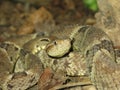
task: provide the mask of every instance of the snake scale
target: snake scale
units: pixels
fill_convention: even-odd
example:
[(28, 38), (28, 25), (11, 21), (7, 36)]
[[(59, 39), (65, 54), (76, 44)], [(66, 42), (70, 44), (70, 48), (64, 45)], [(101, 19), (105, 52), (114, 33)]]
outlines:
[(12, 41), (9, 40), (0, 44), (0, 56), (2, 57), (0, 60), (0, 80), (0, 88), (4, 90), (23, 90), (28, 88), (36, 84), (39, 78), (42, 73), (44, 68), (49, 67), (50, 67), (56, 72), (61, 72), (65, 74), (63, 75), (74, 76), (85, 76), (85, 75), (89, 76), (92, 82), (95, 86), (97, 90), (120, 90), (120, 81), (119, 76), (120, 72), (119, 69), (120, 67), (118, 63), (117, 63), (115, 51), (113, 47), (112, 41), (109, 38), (102, 30), (93, 26), (86, 26), (76, 25), (62, 30), (61, 28), (61, 31), (51, 32), (50, 36), (40, 36), (36, 34), (29, 36), (29, 40), (24, 40), (21, 45), (18, 45), (18, 41), (20, 41), (20, 39), (16, 39), (16, 41), (12, 40)]

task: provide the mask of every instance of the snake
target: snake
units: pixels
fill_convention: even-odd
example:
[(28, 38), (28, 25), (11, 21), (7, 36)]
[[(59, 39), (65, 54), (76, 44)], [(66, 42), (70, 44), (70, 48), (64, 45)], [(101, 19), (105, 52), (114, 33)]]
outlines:
[(87, 27), (82, 27), (84, 28), (80, 30), (80, 32), (75, 34), (75, 40), (73, 44), (73, 48), (75, 48), (75, 50), (82, 52), (85, 57), (85, 59), (87, 62), (87, 66), (89, 75), (91, 79), (91, 80), (95, 86), (97, 90), (118, 90), (120, 89), (120, 85), (119, 74), (120, 74), (119, 67), (120, 67), (117, 61), (118, 61), (116, 55), (113, 45), (112, 41), (109, 38), (103, 31), (95, 27), (89, 26)]
[[(116, 55), (112, 41), (111, 41), (106, 33), (100, 29), (96, 27), (87, 25), (82, 26), (80, 25), (74, 25), (76, 26), (71, 26), (66, 28), (63, 30), (56, 31), (52, 33), (50, 33), (50, 36), (40, 37), (36, 34), (28, 40), (23, 43), (20, 47), (16, 42), (6, 41), (0, 44), (0, 55), (4, 54), (4, 55), (3, 59), (7, 60), (5, 61), (0, 60), (0, 63), (5, 65), (0, 67), (4, 68), (4, 69), (0, 71), (0, 88), (4, 90), (17, 90), (21, 89), (24, 90), (29, 88), (36, 84), (40, 76), (45, 68), (50, 67), (56, 72), (63, 73), (68, 76), (89, 76), (92, 82), (95, 86), (97, 90), (119, 90), (120, 85), (119, 76), (119, 64), (118, 64), (116, 59)], [(4, 66), (7, 65), (8, 67)]]

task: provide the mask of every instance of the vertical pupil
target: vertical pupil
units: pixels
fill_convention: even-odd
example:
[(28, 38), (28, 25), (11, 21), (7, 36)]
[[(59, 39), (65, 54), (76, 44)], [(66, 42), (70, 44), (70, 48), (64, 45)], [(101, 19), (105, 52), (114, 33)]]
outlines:
[(58, 42), (54, 41), (54, 45), (57, 45), (57, 43)]

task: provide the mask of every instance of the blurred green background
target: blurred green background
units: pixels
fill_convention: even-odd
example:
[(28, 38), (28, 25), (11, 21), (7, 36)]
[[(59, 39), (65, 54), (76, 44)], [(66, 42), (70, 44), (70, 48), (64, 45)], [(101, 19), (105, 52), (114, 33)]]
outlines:
[(83, 0), (84, 3), (87, 8), (93, 11), (98, 11), (98, 9), (97, 0)]

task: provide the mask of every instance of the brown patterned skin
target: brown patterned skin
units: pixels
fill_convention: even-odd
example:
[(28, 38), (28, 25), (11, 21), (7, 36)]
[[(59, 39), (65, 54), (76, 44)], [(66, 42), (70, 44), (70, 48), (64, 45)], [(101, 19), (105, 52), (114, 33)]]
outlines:
[[(109, 85), (111, 85), (114, 89), (115, 87), (110, 84), (109, 84), (107, 80), (105, 81), (107, 85), (102, 87), (103, 81), (100, 80), (102, 76), (105, 72), (105, 78), (108, 79), (109, 72), (105, 71), (108, 69), (102, 71), (101, 67), (102, 69), (103, 67), (98, 63), (97, 62), (100, 60), (105, 60), (103, 63), (101, 61), (100, 63), (107, 66), (107, 67), (104, 68), (109, 68), (109, 66), (114, 67), (110, 69), (111, 73), (113, 72), (111, 71), (117, 70), (115, 66), (119, 66), (116, 64), (115, 55), (112, 43), (111, 41), (105, 33), (101, 30), (92, 26), (83, 26), (75, 25), (69, 32), (69, 34), (67, 33), (62, 34), (60, 38), (58, 37), (57, 37), (57, 33), (61, 34), (57, 31), (54, 33), (50, 35), (57, 38), (56, 39), (52, 40), (48, 37), (48, 39), (42, 39), (38, 37), (28, 42), (23, 45), (24, 50), (20, 48), (16, 45), (13, 43), (9, 43), (1, 44), (1, 48), (5, 49), (9, 55), (7, 55), (13, 59), (12, 63), (16, 63), (15, 64), (13, 72), (14, 76), (10, 74), (6, 76), (9, 77), (3, 86), (4, 88), (8, 88), (10, 89), (14, 87), (14, 89), (18, 88), (22, 87), (18, 85), (22, 82), (24, 83), (24, 87), (21, 89), (26, 89), (30, 86), (34, 85), (37, 81), (38, 78), (42, 72), (42, 69), (47, 67), (51, 67), (55, 72), (64, 73), (63, 75), (72, 76), (85, 76), (83, 75), (90, 76), (90, 77), (92, 81), (95, 85), (98, 90), (109, 90)], [(58, 50), (66, 50), (66, 47), (68, 48), (66, 52), (59, 53)], [(117, 80), (117, 79), (112, 76), (109, 77), (112, 78), (116, 80), (115, 85), (118, 86), (120, 85), (116, 84)], [(51, 57), (47, 51), (51, 52), (54, 57)], [(100, 50), (103, 50), (102, 53), (105, 49), (105, 54), (101, 54)], [(66, 44), (67, 41), (70, 46), (69, 49)], [(56, 42), (54, 45), (55, 40), (58, 41), (56, 46)], [(52, 49), (50, 48), (45, 47), (48, 46), (52, 47)], [(32, 78), (33, 82), (29, 82)], [(109, 63), (105, 61), (109, 60), (110, 64)], [(96, 72), (97, 74), (99, 69), (99, 75), (97, 75)], [(64, 43), (60, 43), (66, 41), (64, 40), (68, 40)], [(97, 61), (96, 57), (100, 59)], [(20, 72), (23, 72), (19, 74), (16, 74)], [(96, 53), (98, 53), (99, 51), (100, 55)], [(112, 57), (110, 58), (106, 59), (108, 57)], [(13, 82), (18, 82), (17, 84)], [(114, 83), (114, 82), (111, 81), (111, 83)], [(65, 32), (67, 32), (68, 28)], [(64, 36), (66, 37), (62, 37), (62, 35)], [(27, 52), (25, 51), (29, 51), (29, 53)], [(98, 67), (97, 68), (97, 63), (98, 65)], [(23, 77), (21, 78), (18, 77)], [(26, 82), (23, 81), (25, 80)], [(102, 89), (99, 88), (104, 88)]]
[[(115, 63), (112, 67), (114, 68), (117, 63), (116, 62), (115, 55), (115, 53), (112, 42), (111, 41), (107, 35), (101, 30), (92, 26), (82, 26), (78, 28), (77, 27), (76, 31), (71, 34), (70, 37), (72, 41), (72, 48), (73, 52), (79, 52), (80, 57), (79, 55), (78, 61), (75, 57), (77, 57), (76, 55), (74, 58), (70, 59), (70, 57), (59, 59), (51, 59), (48, 57), (50, 59), (44, 63), (48, 64), (46, 62), (49, 62), (48, 65), (52, 66), (54, 69), (55, 70), (61, 66), (57, 65), (58, 64), (59, 64), (64, 67), (60, 68), (61, 70), (65, 70), (66, 73), (67, 71), (67, 75), (75, 76), (76, 75), (89, 75), (92, 81), (95, 85), (98, 90), (110, 90), (109, 86), (110, 84), (112, 88), (116, 88), (113, 84), (113, 86), (106, 81), (105, 82), (109, 85), (107, 86), (106, 84), (106, 87), (101, 85), (98, 85), (103, 83), (103, 81), (98, 81), (102, 79), (94, 72), (98, 72), (99, 71), (100, 75), (104, 74), (105, 73), (109, 73), (105, 75), (107, 76), (102, 76), (105, 77), (107, 79), (110, 73), (108, 72), (103, 70), (103, 73), (102, 71), (102, 67), (99, 63), (98, 66), (99, 67), (97, 67), (97, 63), (95, 62), (94, 61), (95, 58), (93, 57), (97, 57), (96, 55), (97, 52), (102, 49), (107, 50), (105, 51), (109, 54), (107, 55), (102, 55), (106, 58), (100, 57), (98, 57), (101, 61), (102, 58), (102, 60), (106, 59), (109, 56), (112, 58), (110, 60), (109, 58), (107, 59), (110, 63), (111, 61), (111, 66), (113, 61), (113, 63)], [(117, 80), (116, 78), (116, 81), (111, 81), (111, 83), (115, 83), (115, 85), (119, 86), (116, 82)], [(67, 68), (67, 67), (66, 63), (70, 64), (71, 68)], [(108, 65), (107, 67), (110, 65), (107, 62), (102, 63), (108, 64)], [(76, 59), (78, 64), (75, 64), (76, 60), (75, 62)], [(74, 69), (72, 72), (72, 68), (71, 67), (74, 67)], [(93, 69), (95, 65), (97, 68)], [(52, 62), (51, 65), (50, 64), (49, 65), (50, 61)], [(76, 72), (74, 72), (76, 66)], [(112, 79), (113, 76), (109, 77)], [(112, 73), (112, 68), (110, 70)], [(44, 62), (44, 56), (43, 59), (42, 59)], [(97, 69), (101, 69), (101, 70), (97, 70)], [(58, 66), (56, 67), (54, 67), (54, 66)], [(84, 70), (83, 71), (83, 72), (80, 71)], [(45, 55), (41, 55), (43, 56)], [(110, 69), (108, 68), (108, 70)], [(54, 63), (55, 62), (57, 63)], [(101, 89), (102, 88), (104, 89)]]
[(120, 90), (120, 65), (113, 61), (112, 59), (113, 59), (108, 51), (104, 49), (102, 49), (97, 52), (96, 53), (93, 59), (93, 62), (91, 76), (92, 80), (96, 86), (97, 90)]
[[(115, 53), (112, 42), (111, 41), (104, 32), (97, 28), (90, 26), (86, 26), (77, 31), (79, 32), (74, 34), (75, 37), (73, 37), (74, 41), (73, 44), (73, 48), (76, 52), (76, 50), (82, 53), (85, 58), (86, 64), (87, 62), (88, 73), (92, 81), (95, 85), (97, 89), (98, 90), (119, 90), (120, 88), (120, 83), (119, 76), (120, 72), (119, 70), (120, 66), (118, 65), (116, 61), (117, 61), (115, 57)], [(103, 51), (100, 51), (101, 50)]]
[[(1, 66), (3, 64), (4, 66), (5, 67), (1, 67), (0, 72), (0, 88), (4, 90), (24, 90), (36, 84), (39, 78), (42, 73), (43, 69), (42, 64), (39, 58), (34, 55), (27, 52), (26, 52), (18, 46), (16, 44), (9, 42), (5, 42), (0, 44), (1, 49), (0, 50), (1, 50), (0, 55), (3, 55), (4, 53), (4, 57), (2, 56), (0, 56), (4, 58), (0, 58), (0, 62)], [(5, 70), (3, 72), (2, 68)], [(3, 61), (4, 59), (4, 63)]]

